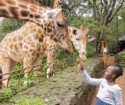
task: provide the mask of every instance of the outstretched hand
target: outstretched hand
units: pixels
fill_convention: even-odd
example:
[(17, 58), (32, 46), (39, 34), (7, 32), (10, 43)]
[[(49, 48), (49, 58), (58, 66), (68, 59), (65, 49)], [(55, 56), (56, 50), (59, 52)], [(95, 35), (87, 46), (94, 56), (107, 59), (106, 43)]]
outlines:
[(78, 60), (77, 63), (78, 66), (81, 71), (85, 70), (84, 69), (84, 68), (83, 64), (81, 60)]

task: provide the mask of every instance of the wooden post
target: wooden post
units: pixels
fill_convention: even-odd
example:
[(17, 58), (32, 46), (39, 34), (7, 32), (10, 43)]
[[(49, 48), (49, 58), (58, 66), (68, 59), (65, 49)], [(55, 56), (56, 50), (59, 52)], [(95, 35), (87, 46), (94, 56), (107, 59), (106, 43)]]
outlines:
[(104, 68), (105, 68), (113, 64), (115, 64), (115, 60), (114, 56), (107, 55), (105, 51), (104, 52), (105, 46), (105, 42), (106, 41), (102, 40), (102, 49), (103, 53), (102, 51), (103, 59)]
[(106, 68), (106, 60), (107, 56), (105, 52), (104, 51), (105, 45), (104, 47), (105, 42), (106, 41), (102, 40), (102, 50), (103, 60), (104, 68)]

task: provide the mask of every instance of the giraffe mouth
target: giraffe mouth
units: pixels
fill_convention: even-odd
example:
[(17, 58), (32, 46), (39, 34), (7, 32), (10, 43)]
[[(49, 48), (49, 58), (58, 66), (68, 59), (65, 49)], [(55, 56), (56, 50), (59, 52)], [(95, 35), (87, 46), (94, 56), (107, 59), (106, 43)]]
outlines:
[(80, 59), (84, 61), (84, 60), (88, 59), (87, 58), (86, 54), (79, 54)]

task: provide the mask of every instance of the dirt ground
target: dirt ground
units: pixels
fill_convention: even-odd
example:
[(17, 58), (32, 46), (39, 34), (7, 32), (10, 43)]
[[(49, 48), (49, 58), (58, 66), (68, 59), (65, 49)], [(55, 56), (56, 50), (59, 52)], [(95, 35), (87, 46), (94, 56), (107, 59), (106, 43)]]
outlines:
[[(123, 99), (123, 105), (125, 105), (125, 69), (124, 67), (124, 72), (123, 76), (122, 76), (119, 78), (118, 78), (117, 82), (121, 88), (122, 89)], [(95, 95), (91, 104), (91, 105), (95, 105), (96, 95), (95, 93)], [(98, 89), (97, 87), (96, 92), (97, 94)]]

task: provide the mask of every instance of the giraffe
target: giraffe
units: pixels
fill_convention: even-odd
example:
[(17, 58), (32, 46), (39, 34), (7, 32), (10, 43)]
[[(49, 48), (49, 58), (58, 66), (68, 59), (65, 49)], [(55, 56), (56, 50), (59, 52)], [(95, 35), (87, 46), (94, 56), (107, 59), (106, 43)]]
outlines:
[[(80, 29), (77, 28), (72, 26), (68, 26), (68, 33), (70, 34), (68, 34), (72, 43), (72, 44), (76, 50), (79, 54), (80, 59), (82, 60), (86, 60), (87, 58), (87, 54), (86, 47), (87, 43), (92, 41), (96, 38), (94, 36), (90, 36), (90, 34), (88, 37), (88, 35), (89, 29), (87, 28), (83, 28), (81, 25)], [(56, 54), (57, 50), (59, 47), (58, 43), (57, 43), (53, 41), (48, 37), (47, 37), (44, 39), (49, 41), (46, 41), (46, 50), (47, 62), (49, 65), (47, 69), (46, 76), (47, 74), (47, 78), (48, 78), (53, 75), (55, 75), (54, 67), (56, 58)]]
[[(0, 65), (2, 69), (3, 74), (9, 72), (7, 71), (11, 71), (15, 64), (23, 60), (24, 64), (24, 68), (30, 66), (28, 65), (32, 65), (36, 59), (36, 55), (39, 59), (39, 54), (40, 48), (39, 43), (42, 43), (43, 39), (43, 34), (44, 36), (48, 35), (51, 39), (55, 41), (62, 47), (70, 52), (73, 52), (73, 49), (71, 43), (69, 39), (69, 36), (67, 36), (68, 33), (67, 26), (66, 22), (62, 19), (60, 19), (60, 17), (58, 14), (60, 13), (61, 9), (53, 9), (39, 5), (29, 0), (25, 1), (26, 0), (15, 0), (11, 1), (5, 0), (1, 0), (0, 5), (0, 17), (4, 17), (11, 18), (19, 19), (29, 21), (31, 21), (37, 24), (42, 28), (42, 32), (38, 32), (41, 33), (41, 34), (30, 36), (32, 34), (28, 33), (21, 33), (21, 31), (19, 30), (23, 30), (28, 31), (24, 29), (23, 28), (16, 31), (18, 32), (25, 36), (18, 35), (13, 35), (15, 36), (11, 37), (12, 33), (11, 33), (5, 37), (3, 41), (0, 44), (1, 48), (0, 52), (2, 56), (0, 57), (1, 61), (0, 60)], [(8, 80), (4, 80), (3, 83), (5, 86), (6, 88)], [(30, 73), (25, 73), (25, 77), (28, 78), (28, 74)], [(3, 78), (8, 78), (9, 75), (5, 75), (7, 76), (3, 76)], [(11, 49), (11, 50), (7, 52), (7, 51), (10, 47)], [(19, 56), (18, 57), (14, 54), (17, 54), (17, 52)], [(31, 70), (25, 70), (25, 72), (29, 71)], [(36, 32), (41, 30), (37, 29)], [(29, 28), (29, 29), (33, 32), (33, 30)], [(33, 41), (31, 44), (30, 41)], [(34, 50), (36, 50), (35, 52), (34, 54)], [(31, 39), (35, 38), (34, 39), (34, 40)], [(16, 58), (14, 57), (15, 55), (16, 57)], [(35, 48), (32, 47), (34, 46)], [(29, 48), (28, 50), (26, 49)], [(40, 61), (35, 61), (38, 62)], [(6, 65), (5, 63), (6, 61)]]
[[(23, 62), (23, 67), (26, 68), (30, 67), (33, 65), (41, 65), (42, 63), (42, 59), (40, 58), (47, 57), (47, 63), (50, 64), (48, 68), (47, 69), (47, 78), (49, 78), (51, 73), (54, 73), (54, 69), (53, 67), (55, 63), (56, 57), (56, 52), (59, 47), (60, 47), (58, 43), (53, 40), (48, 36), (44, 35), (43, 30), (40, 26), (32, 22), (27, 22), (26, 24), (21, 27), (21, 28), (6, 35), (3, 39), (0, 44), (0, 66), (2, 69), (3, 74), (7, 73), (13, 70), (13, 69), (17, 63), (22, 62)], [(73, 45), (79, 54), (80, 58), (84, 60), (85, 60), (84, 54), (86, 50), (84, 46), (82, 45), (87, 44), (87, 34), (89, 30), (87, 28), (83, 28), (81, 27), (80, 29), (73, 27), (69, 26), (71, 27), (68, 27), (68, 34), (71, 41)], [(26, 69), (24, 72), (24, 75), (27, 79), (28, 75), (26, 72), (30, 71), (30, 69)], [(6, 88), (7, 84), (8, 80), (4, 80), (3, 83)], [(38, 70), (42, 67), (39, 66), (37, 67), (35, 67), (34, 70)], [(9, 73), (8, 75), (4, 76), (3, 75), (3, 79), (9, 77)], [(88, 42), (90, 40), (89, 38)]]
[[(6, 73), (12, 70), (13, 70), (14, 66), (19, 62), (23, 62), (24, 66), (24, 68), (30, 67), (32, 65), (41, 65), (42, 61), (40, 58), (47, 56), (47, 63), (50, 64), (48, 68), (47, 69), (47, 79), (52, 72), (53, 74), (53, 67), (55, 63), (55, 57), (56, 51), (59, 47), (59, 44), (53, 40), (48, 36), (44, 34), (43, 30), (40, 26), (36, 24), (31, 22), (27, 22), (26, 24), (19, 29), (6, 35), (5, 37), (0, 44), (1, 47), (0, 52), (0, 66), (5, 69), (4, 70), (3, 73)], [(81, 27), (82, 28), (78, 29), (74, 27), (68, 27), (68, 34), (71, 41), (74, 46), (79, 53), (81, 59), (85, 60), (86, 49), (87, 48), (83, 46), (86, 45), (87, 41), (87, 34), (89, 30)], [(8, 80), (4, 81), (3, 82), (4, 86), (8, 86), (7, 85)], [(10, 76), (8, 75), (6, 76), (2, 77), (4, 78), (8, 78)], [(33, 69), (40, 69), (40, 67), (37, 67)], [(26, 72), (31, 70), (29, 70), (27, 68)]]
[(11, 18), (19, 19), (27, 21), (31, 21), (41, 26), (43, 29), (44, 34), (49, 36), (54, 40), (58, 42), (60, 46), (72, 53), (73, 51), (73, 49), (68, 36), (66, 35), (68, 34), (67, 23), (63, 20), (65, 19), (60, 18), (59, 14), (61, 13), (61, 9), (57, 8), (56, 9), (52, 9), (48, 7), (43, 6), (34, 2), (31, 2), (31, 0), (1, 0), (0, 3), (0, 17), (4, 17)]

